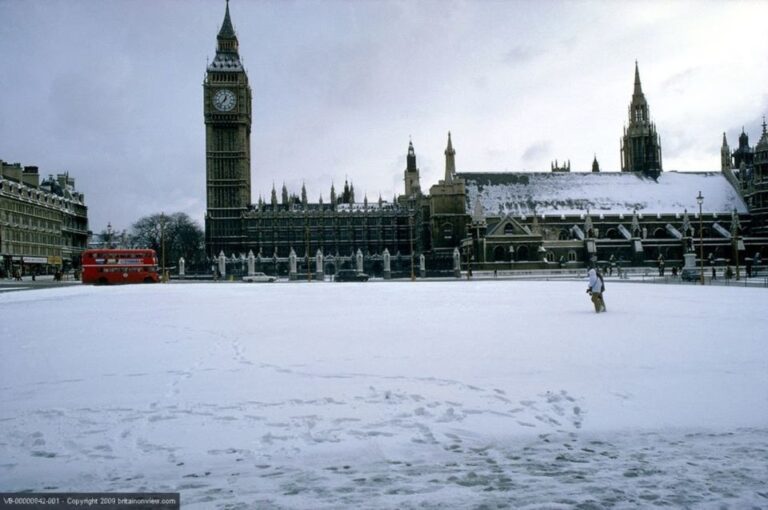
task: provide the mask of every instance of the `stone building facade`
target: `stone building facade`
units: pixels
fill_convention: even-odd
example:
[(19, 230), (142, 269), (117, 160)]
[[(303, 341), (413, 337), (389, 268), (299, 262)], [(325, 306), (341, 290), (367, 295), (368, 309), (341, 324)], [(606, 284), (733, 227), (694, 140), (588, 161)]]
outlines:
[(706, 259), (730, 264), (737, 259), (755, 262), (766, 256), (768, 199), (768, 135), (752, 150), (744, 139), (735, 153), (724, 152), (722, 172), (663, 172), (661, 143), (642, 86), (637, 62), (628, 120), (621, 141), (621, 171), (602, 171), (595, 155), (590, 172), (571, 171), (570, 161), (552, 164), (549, 172), (459, 172), (451, 133), (446, 143), (444, 176), (424, 194), (413, 142), (408, 144), (402, 194), (388, 201), (355, 200), (354, 188), (348, 182), (339, 196), (331, 185), (330, 201), (310, 203), (303, 188), (300, 195), (290, 195), (283, 185), (280, 202), (273, 187), (270, 200), (250, 204), (250, 155), (251, 92), (237, 52), (238, 45), (228, 8), (219, 34), (216, 58), (209, 66), (204, 89), (206, 136), (208, 211), (206, 217), (207, 248), (210, 259), (225, 257), (243, 268), (253, 254), (259, 271), (285, 273), (289, 260), (298, 261), (298, 272), (313, 272), (313, 260), (325, 261), (315, 269), (328, 275), (343, 267), (359, 267), (378, 276), (385, 258), (394, 258), (393, 275), (416, 271), (420, 274), (455, 274), (455, 267), (491, 270), (559, 268), (581, 268), (590, 263), (653, 266), (664, 260), (668, 266), (683, 266), (684, 255), (703, 245)]
[(751, 230), (756, 234), (768, 237), (768, 127), (763, 117), (761, 138), (755, 147), (749, 146), (749, 137), (743, 130), (739, 138), (739, 145), (737, 149), (731, 152), (724, 132), (721, 150), (721, 171), (743, 195), (751, 214)]
[(22, 273), (33, 272), (46, 272), (53, 268), (64, 269), (79, 267), (79, 255), (86, 248), (88, 236), (88, 219), (84, 196), (75, 190), (75, 180), (66, 173), (48, 177), (41, 182), (37, 167), (6, 163), (0, 160), (0, 268), (6, 275), (18, 270)]

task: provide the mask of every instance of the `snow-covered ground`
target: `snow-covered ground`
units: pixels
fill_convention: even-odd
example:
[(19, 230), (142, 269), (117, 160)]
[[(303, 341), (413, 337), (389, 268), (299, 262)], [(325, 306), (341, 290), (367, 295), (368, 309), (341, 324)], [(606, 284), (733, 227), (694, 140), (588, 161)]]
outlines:
[(581, 282), (462, 281), (365, 283), (194, 284), (110, 287), (81, 286), (0, 294), (0, 491), (181, 491), (183, 508), (240, 507), (273, 508), (536, 508), (672, 506), (768, 507), (768, 319), (765, 289), (609, 283), (606, 295), (608, 314), (595, 314)]

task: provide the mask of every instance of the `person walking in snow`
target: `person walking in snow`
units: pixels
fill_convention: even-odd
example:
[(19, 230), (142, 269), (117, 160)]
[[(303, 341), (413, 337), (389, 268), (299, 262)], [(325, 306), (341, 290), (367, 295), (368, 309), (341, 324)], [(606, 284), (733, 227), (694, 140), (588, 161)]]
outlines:
[(589, 269), (588, 275), (589, 279), (587, 292), (590, 296), (595, 308), (595, 312), (598, 313), (607, 311), (603, 297), (603, 295), (605, 288), (602, 275), (593, 267)]

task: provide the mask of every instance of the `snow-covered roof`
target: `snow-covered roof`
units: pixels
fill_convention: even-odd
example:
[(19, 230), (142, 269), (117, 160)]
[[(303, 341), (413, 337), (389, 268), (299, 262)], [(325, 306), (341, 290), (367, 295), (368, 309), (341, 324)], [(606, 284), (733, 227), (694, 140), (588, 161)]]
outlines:
[(700, 190), (704, 198), (703, 212), (730, 213), (734, 208), (740, 213), (747, 213), (747, 208), (742, 198), (721, 172), (684, 172), (668, 171), (661, 174), (657, 180), (635, 173), (621, 172), (526, 173), (522, 172), (478, 173), (461, 173), (457, 175), (466, 181), (466, 211), (471, 214), (479, 198), (485, 215), (520, 214), (581, 214), (588, 210), (595, 213), (630, 214), (635, 210), (641, 213), (681, 213), (685, 210), (698, 212), (696, 197)]

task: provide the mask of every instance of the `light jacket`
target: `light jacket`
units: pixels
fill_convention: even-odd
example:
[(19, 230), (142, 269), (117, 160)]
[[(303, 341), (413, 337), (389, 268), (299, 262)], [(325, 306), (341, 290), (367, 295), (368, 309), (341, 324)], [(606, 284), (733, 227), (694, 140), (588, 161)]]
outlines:
[(598, 293), (602, 292), (602, 284), (601, 280), (597, 276), (595, 269), (590, 269), (588, 273), (589, 279), (589, 288), (592, 292), (596, 292)]

